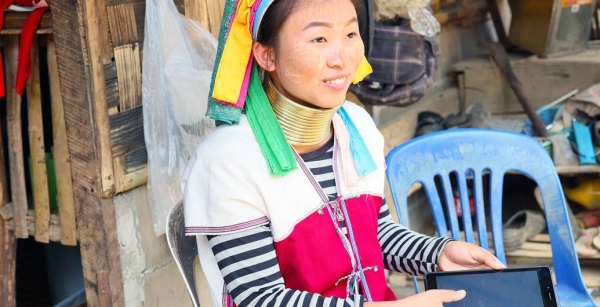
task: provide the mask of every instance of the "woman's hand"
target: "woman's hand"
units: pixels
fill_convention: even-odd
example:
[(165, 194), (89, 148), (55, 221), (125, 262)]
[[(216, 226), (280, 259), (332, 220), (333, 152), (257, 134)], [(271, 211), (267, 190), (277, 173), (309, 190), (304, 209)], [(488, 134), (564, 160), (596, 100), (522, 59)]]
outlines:
[(441, 271), (465, 270), (472, 269), (501, 269), (506, 266), (488, 251), (476, 245), (465, 242), (457, 241), (450, 241), (445, 247), (438, 261), (438, 265)]
[(397, 301), (379, 302), (366, 302), (363, 307), (416, 307), (414, 306), (423, 307), (441, 307), (444, 303), (448, 303), (458, 301), (462, 299), (466, 296), (466, 292), (463, 290), (456, 291), (452, 290), (445, 290), (435, 289), (419, 293)]

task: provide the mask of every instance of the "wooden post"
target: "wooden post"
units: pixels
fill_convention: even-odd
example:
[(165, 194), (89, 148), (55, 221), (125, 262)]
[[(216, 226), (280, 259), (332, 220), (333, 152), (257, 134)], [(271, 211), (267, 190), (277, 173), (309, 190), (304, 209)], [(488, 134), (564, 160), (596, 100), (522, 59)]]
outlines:
[(212, 33), (215, 38), (218, 38), (222, 16), (225, 5), (225, 0), (184, 0), (184, 8), (186, 16), (199, 22), (204, 28)]
[[(106, 13), (106, 9), (99, 0), (78, 1), (68, 0), (53, 0), (51, 9), (61, 92), (62, 97), (73, 181), (73, 191), (77, 215), (77, 231), (79, 238), (87, 300), (87, 306), (97, 307), (108, 302), (103, 299), (107, 292), (110, 297), (110, 306), (124, 306), (123, 287), (113, 199), (102, 199), (103, 182), (110, 185), (114, 178), (102, 177), (106, 149), (109, 153), (110, 172), (112, 172), (111, 148), (98, 143), (108, 135), (108, 115), (100, 112), (106, 112), (106, 99), (101, 61), (112, 58), (111, 54), (102, 54), (100, 46), (109, 42), (102, 39), (105, 35), (94, 35), (105, 30), (99, 29), (99, 24)], [(102, 280), (98, 280), (99, 272), (108, 272), (109, 277), (108, 288)], [(110, 146), (110, 136), (108, 140)]]
[(31, 52), (31, 73), (27, 83), (28, 129), (30, 149), (32, 174), (32, 185), (35, 214), (35, 240), (44, 243), (49, 243), (49, 231), (50, 215), (49, 194), (45, 153), (43, 120), (42, 113), (42, 101), (40, 83), (39, 60), (39, 45), (36, 37), (34, 37)]
[(21, 110), (21, 97), (15, 92), (16, 72), (18, 60), (19, 40), (19, 35), (7, 35), (5, 44), (6, 56), (6, 74), (7, 114), (7, 130), (9, 149), (9, 162), (10, 170), (12, 203), (14, 207), (15, 235), (18, 238), (28, 238), (27, 222), (26, 217), (28, 208), (27, 197), (25, 182), (25, 174), (23, 158), (23, 144), (22, 133)]
[(68, 142), (65, 121), (65, 117), (60, 87), (58, 68), (54, 39), (52, 35), (49, 35), (47, 43), (47, 57), (49, 77), (51, 100), (52, 120), (54, 147), (53, 153), (55, 166), (57, 190), (57, 200), (59, 208), (59, 213), (61, 229), (61, 244), (66, 245), (74, 246), (77, 244), (76, 227), (76, 219), (75, 204), (73, 194), (73, 185), (70, 161), (69, 162)]
[[(12, 307), (16, 307), (16, 297), (15, 293), (16, 289), (15, 285), (16, 253), (16, 241), (14, 236), (14, 232), (9, 230), (7, 223), (6, 224), (0, 215), (0, 302), (0, 306)], [(0, 208), (9, 202), (8, 193), (8, 183), (6, 173), (3, 145), (0, 148)], [(4, 122), (0, 119), (0, 144), (3, 144), (3, 133)]]

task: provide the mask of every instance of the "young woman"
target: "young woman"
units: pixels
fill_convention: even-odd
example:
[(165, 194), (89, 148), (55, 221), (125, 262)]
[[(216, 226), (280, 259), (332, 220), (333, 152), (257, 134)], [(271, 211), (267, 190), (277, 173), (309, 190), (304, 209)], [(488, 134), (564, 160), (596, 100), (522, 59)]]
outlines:
[[(478, 268), (502, 268), (503, 264), (488, 252), (474, 245), (449, 239), (423, 236), (393, 222), (383, 196), (385, 169), (382, 136), (367, 113), (345, 99), (350, 82), (359, 82), (369, 71), (370, 67), (364, 57), (364, 46), (359, 33), (358, 0), (240, 0), (238, 4), (217, 72), (212, 97), (225, 103), (238, 104), (237, 94), (245, 98), (245, 115), (240, 115), (238, 125), (221, 125), (199, 146), (184, 175), (186, 234), (197, 236), (201, 263), (210, 285), (214, 305), (261, 306), (436, 306), (462, 299), (465, 291), (433, 290), (398, 300), (386, 284), (384, 269), (420, 275), (430, 271)], [(229, 43), (240, 51), (244, 45), (251, 49), (251, 65), (230, 57), (227, 47)], [(250, 77), (248, 89), (240, 90), (233, 74), (224, 74), (237, 66)], [(253, 41), (249, 44), (242, 31), (236, 27), (248, 29)], [(231, 77), (222, 84), (223, 76)]]

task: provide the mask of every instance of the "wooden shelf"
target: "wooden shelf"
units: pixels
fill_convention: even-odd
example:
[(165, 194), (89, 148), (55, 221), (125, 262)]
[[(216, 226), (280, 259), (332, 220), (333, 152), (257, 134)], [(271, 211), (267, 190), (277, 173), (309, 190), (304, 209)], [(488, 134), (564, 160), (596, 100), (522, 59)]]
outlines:
[[(521, 249), (514, 251), (505, 253), (507, 257), (515, 257), (538, 258), (552, 258), (552, 254), (549, 235), (547, 234), (538, 234), (526, 242), (522, 245)], [(579, 259), (600, 259), (600, 253), (593, 256), (586, 257), (582, 256), (578, 256)]]
[(576, 166), (556, 166), (556, 170), (558, 174), (564, 175), (571, 174), (595, 173), (596, 173), (600, 175), (600, 166), (598, 165), (578, 165)]
[[(6, 11), (5, 14), (3, 26), (0, 30), (0, 34), (5, 35), (3, 34), (9, 35), (20, 34), (22, 27), (30, 12), (24, 12)], [(40, 34), (47, 33), (52, 33), (52, 21), (51, 16), (49, 11), (46, 11), (43, 15), (36, 33)]]

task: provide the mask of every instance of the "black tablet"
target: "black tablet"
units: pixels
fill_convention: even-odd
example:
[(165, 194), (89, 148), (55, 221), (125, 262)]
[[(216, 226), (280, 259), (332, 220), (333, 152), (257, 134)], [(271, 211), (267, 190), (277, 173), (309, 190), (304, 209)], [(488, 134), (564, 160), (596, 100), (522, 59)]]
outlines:
[(537, 266), (535, 267), (509, 268), (501, 270), (476, 270), (441, 272), (428, 273), (425, 277), (425, 289), (441, 289), (466, 290), (466, 296), (462, 301), (444, 304), (445, 307), (456, 307), (460, 306), (477, 307), (521, 307), (558, 307), (549, 266)]

